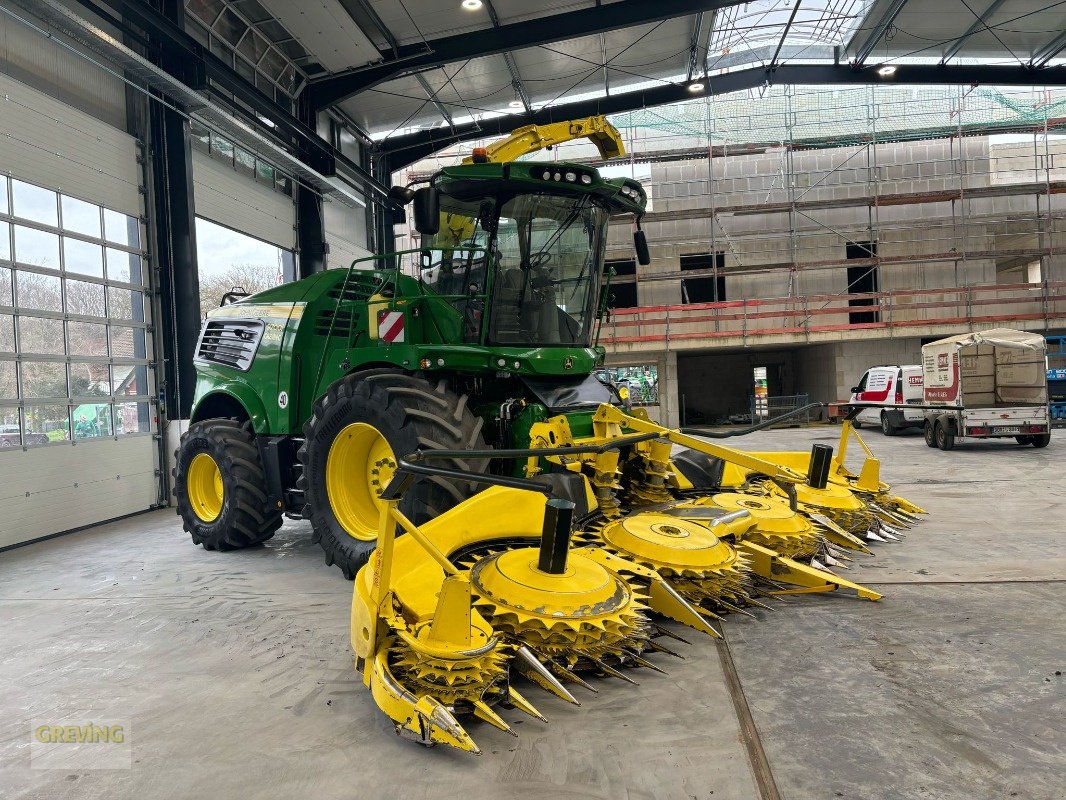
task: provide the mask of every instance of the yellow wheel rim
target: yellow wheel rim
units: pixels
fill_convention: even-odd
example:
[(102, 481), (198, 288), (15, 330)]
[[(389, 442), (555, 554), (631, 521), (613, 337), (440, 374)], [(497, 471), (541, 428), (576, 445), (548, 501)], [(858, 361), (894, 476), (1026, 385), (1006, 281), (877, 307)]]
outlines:
[(186, 487), (189, 501), (196, 516), (204, 523), (214, 522), (221, 513), (224, 501), (224, 488), (221, 471), (212, 456), (206, 453), (199, 453), (192, 460), (187, 470)]
[(376, 428), (366, 423), (353, 423), (342, 429), (331, 444), (326, 465), (326, 490), (334, 516), (347, 534), (358, 540), (371, 541), (376, 539), (382, 502), (379, 496), (391, 480), (396, 467), (396, 460), (391, 446)]

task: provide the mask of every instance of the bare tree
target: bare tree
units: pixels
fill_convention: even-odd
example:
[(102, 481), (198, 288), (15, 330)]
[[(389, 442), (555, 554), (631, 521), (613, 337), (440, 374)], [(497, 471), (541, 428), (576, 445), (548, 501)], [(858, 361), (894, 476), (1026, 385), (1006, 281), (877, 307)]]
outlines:
[(246, 263), (232, 265), (224, 271), (205, 276), (201, 274), (200, 285), (200, 301), (201, 315), (218, 306), (224, 294), (236, 288), (254, 294), (280, 284), (283, 280), (279, 267), (273, 265)]

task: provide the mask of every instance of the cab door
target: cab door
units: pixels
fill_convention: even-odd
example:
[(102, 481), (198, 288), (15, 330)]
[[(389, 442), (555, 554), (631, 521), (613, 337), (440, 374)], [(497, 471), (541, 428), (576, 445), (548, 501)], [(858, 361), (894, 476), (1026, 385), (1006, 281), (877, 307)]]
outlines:
[[(860, 382), (855, 388), (852, 398), (853, 402), (880, 403), (885, 403), (891, 392), (895, 370), (876, 368), (867, 371)], [(862, 409), (857, 417), (860, 422), (875, 425), (880, 423), (880, 409), (874, 407)]]

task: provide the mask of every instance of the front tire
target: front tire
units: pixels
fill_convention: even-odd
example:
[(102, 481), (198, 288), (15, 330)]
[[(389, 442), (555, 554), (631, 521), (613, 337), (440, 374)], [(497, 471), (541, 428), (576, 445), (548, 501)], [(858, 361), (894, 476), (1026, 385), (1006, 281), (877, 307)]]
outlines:
[(886, 436), (895, 436), (897, 429), (891, 420), (888, 412), (882, 412), (880, 420), (882, 433)]
[(264, 469), (252, 433), (240, 423), (231, 419), (212, 419), (192, 424), (175, 453), (176, 465), (173, 471), (177, 512), (195, 544), (201, 545), (207, 550), (227, 551), (259, 544), (273, 536), (282, 523), (281, 510), (269, 506)]
[[(326, 564), (337, 565), (348, 579), (353, 579), (376, 545), (381, 505), (380, 494), (392, 479), (398, 459), (420, 449), (486, 449), (481, 431), (483, 422), (467, 408), (467, 397), (450, 392), (445, 381), (433, 382), (393, 369), (380, 369), (348, 375), (336, 381), (315, 405), (314, 412), (304, 427), (305, 444), (298, 453), (304, 471), (298, 485), (305, 492), (304, 516), (312, 521), (313, 539), (324, 549)], [(398, 509), (416, 524), (430, 520), (476, 493), (478, 486), (431, 477), (417, 480), (402, 498)], [(483, 461), (453, 458), (432, 461), (430, 465), (477, 472), (483, 468)]]

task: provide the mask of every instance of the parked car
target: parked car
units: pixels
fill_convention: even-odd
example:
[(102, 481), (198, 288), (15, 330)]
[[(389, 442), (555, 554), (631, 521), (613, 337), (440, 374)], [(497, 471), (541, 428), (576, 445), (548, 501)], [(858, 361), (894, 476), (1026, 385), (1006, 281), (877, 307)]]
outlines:
[[(880, 405), (923, 404), (923, 372), (921, 365), (882, 365), (870, 368), (864, 374), (858, 385), (852, 388), (851, 402), (875, 403)], [(879, 425), (885, 435), (890, 436), (902, 429), (911, 427), (922, 428), (925, 418), (921, 408), (905, 409), (868, 407), (861, 410), (853, 422), (856, 428), (864, 424)]]
[[(22, 442), (20, 434), (20, 426), (16, 425), (0, 425), (0, 447), (18, 447), (22, 446)], [(49, 438), (46, 434), (26, 431), (25, 444), (30, 445), (45, 444), (49, 442)]]

